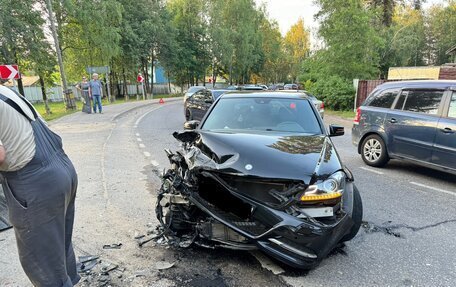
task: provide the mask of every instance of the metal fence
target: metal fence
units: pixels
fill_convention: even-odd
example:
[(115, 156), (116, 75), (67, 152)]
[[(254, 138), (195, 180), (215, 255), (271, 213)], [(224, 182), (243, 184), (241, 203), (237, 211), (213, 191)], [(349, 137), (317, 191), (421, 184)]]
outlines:
[[(24, 87), (24, 95), (30, 102), (34, 103), (43, 101), (43, 97), (41, 87), (31, 86), (33, 87)], [(52, 102), (60, 102), (64, 101), (63, 90), (59, 85), (55, 87), (47, 88), (46, 92), (48, 100)], [(167, 84), (154, 84), (153, 94), (162, 94), (179, 93), (181, 88), (171, 85), (171, 90)], [(142, 85), (131, 84), (127, 86), (127, 92), (129, 96), (142, 95)], [(121, 83), (118, 88), (114, 84), (114, 95), (117, 97), (123, 97), (123, 94), (118, 94), (117, 92), (119, 89), (123, 93), (123, 86)], [(75, 86), (68, 87), (71, 89), (73, 94), (76, 99), (80, 99), (81, 93), (77, 90)]]

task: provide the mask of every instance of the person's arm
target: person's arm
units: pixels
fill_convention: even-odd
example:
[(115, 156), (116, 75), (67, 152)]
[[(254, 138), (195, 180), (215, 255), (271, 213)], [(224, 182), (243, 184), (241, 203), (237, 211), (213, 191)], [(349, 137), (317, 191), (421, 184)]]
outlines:
[(88, 94), (91, 99), (92, 97), (92, 90), (91, 85), (89, 82)]
[(3, 145), (2, 144), (1, 140), (0, 142), (0, 165), (4, 163), (6, 159), (6, 151)]
[(80, 83), (79, 83), (75, 86), (77, 90), (81, 91), (81, 87)]

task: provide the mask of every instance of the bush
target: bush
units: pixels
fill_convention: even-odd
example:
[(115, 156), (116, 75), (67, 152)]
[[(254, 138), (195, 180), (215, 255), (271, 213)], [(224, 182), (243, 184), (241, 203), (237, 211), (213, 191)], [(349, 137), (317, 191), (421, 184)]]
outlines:
[(351, 110), (353, 106), (355, 94), (355, 90), (351, 82), (347, 82), (347, 81), (337, 76), (331, 76), (327, 78), (323, 78), (318, 79), (315, 83), (310, 84), (306, 81), (306, 88), (309, 87), (309, 91), (322, 101), (324, 101), (325, 107), (335, 110)]

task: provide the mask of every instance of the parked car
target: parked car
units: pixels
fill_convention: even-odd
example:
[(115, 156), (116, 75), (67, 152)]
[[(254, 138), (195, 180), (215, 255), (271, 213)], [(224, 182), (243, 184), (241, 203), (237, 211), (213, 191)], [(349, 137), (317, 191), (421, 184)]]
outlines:
[(324, 118), (324, 102), (320, 100), (319, 101), (316, 97), (309, 93), (305, 92), (312, 101), (315, 107), (319, 113), (322, 119)]
[(304, 90), (284, 90), (283, 92), (299, 93), (303, 93), (307, 95), (314, 105), (316, 109), (319, 113), (322, 119), (324, 118), (324, 102), (320, 100), (318, 100), (315, 96)]
[(165, 172), (157, 200), (156, 215), (162, 226), (160, 233), (177, 246), (189, 246), (193, 244), (210, 248), (221, 247), (240, 250), (259, 249), (270, 256), (292, 266), (305, 269), (314, 267), (341, 242), (350, 240), (358, 233), (362, 220), (362, 202), (351, 173), (342, 163), (330, 137), (344, 135), (344, 127), (330, 125), (327, 132), (310, 99), (303, 93), (252, 92), (248, 93), (235, 92), (222, 95), (212, 106), (201, 122), (195, 121), (186, 122), (184, 126), (188, 131), (173, 133), (174, 137), (182, 143), (182, 149), (175, 153), (166, 150), (172, 167)]
[(445, 81), (411, 81), (386, 83), (379, 86), (372, 92), (361, 106), (357, 109), (352, 130), (352, 143), (357, 146), (363, 160), (368, 165), (376, 167), (384, 166), (391, 159), (397, 159), (406, 160), (420, 165), (445, 171), (456, 174), (456, 81)]
[(241, 87), (241, 90), (254, 91), (260, 91), (265, 90), (262, 86), (256, 85), (245, 85)]
[(280, 90), (284, 90), (284, 85), (282, 84), (274, 84), (270, 86), (269, 87), (268, 89), (273, 91)]
[(297, 84), (287, 84), (285, 85), (284, 86), (284, 90), (297, 90), (299, 89), (299, 85)]
[(207, 88), (203, 86), (193, 86), (191, 87), (190, 87), (184, 95), (184, 103), (185, 103), (187, 99), (195, 93), (201, 90), (203, 90)]
[(184, 111), (186, 120), (201, 120), (214, 101), (221, 95), (226, 92), (230, 92), (230, 90), (212, 90), (204, 89), (199, 91), (198, 91), (187, 99), (184, 103)]

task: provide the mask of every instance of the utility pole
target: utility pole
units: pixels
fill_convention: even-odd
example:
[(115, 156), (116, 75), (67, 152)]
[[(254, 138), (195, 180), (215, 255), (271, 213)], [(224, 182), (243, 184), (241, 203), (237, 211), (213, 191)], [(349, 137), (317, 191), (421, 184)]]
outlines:
[(76, 107), (74, 100), (72, 96), (72, 91), (68, 89), (65, 72), (64, 73), (64, 68), (61, 51), (58, 37), (55, 24), (54, 17), (51, 0), (46, 0), (46, 4), (49, 15), (50, 26), (54, 40), (55, 47), (58, 59), (60, 73), (62, 82), (63, 90), (64, 95), (66, 103), (66, 108), (74, 110)]

